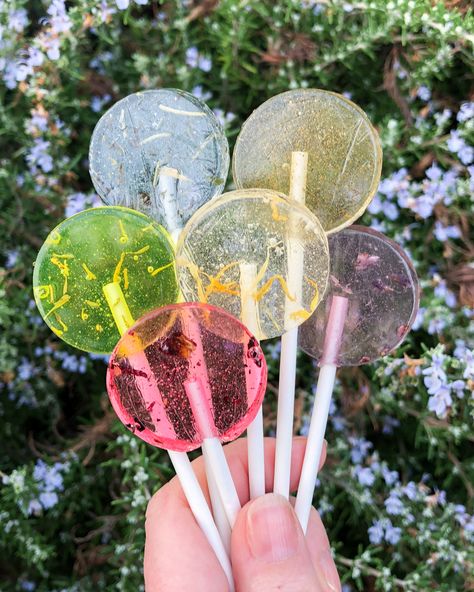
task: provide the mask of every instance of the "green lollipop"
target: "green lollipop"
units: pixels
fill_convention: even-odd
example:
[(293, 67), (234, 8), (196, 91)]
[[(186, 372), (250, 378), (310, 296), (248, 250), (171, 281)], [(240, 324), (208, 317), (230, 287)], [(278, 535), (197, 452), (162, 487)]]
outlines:
[(82, 350), (99, 353), (111, 353), (120, 337), (119, 329), (131, 325), (132, 320), (157, 307), (176, 302), (178, 295), (173, 247), (168, 233), (148, 216), (124, 207), (111, 206), (90, 209), (77, 214), (61, 222), (48, 236), (38, 254), (34, 269), (33, 282), (35, 300), (41, 315), (52, 331), (68, 343)]

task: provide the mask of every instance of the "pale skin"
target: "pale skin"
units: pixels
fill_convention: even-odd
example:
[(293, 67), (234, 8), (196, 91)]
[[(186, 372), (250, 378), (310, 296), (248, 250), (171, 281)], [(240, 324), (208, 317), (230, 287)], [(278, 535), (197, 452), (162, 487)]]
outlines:
[[(225, 451), (242, 506), (232, 533), (231, 556), (237, 592), (340, 592), (341, 586), (325, 529), (317, 511), (312, 509), (305, 538), (290, 503), (280, 496), (272, 495), (273, 479), (275, 439), (265, 438), (266, 495), (256, 500), (249, 501), (247, 453), (246, 439), (240, 439), (226, 446)], [(146, 519), (146, 538), (144, 567), (146, 592), (229, 592), (226, 577), (190, 510), (176, 476), (157, 492), (149, 502)], [(300, 474), (306, 438), (296, 437), (293, 442), (290, 488), (296, 490)], [(203, 461), (201, 457), (193, 462), (193, 467), (204, 492), (208, 498)], [(323, 446), (320, 469), (326, 459), (326, 445)]]

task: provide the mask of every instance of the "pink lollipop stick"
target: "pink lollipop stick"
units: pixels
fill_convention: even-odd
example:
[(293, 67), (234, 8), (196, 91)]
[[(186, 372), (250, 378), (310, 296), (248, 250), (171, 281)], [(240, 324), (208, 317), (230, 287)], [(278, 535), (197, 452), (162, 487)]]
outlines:
[(343, 331), (348, 309), (348, 299), (341, 296), (333, 295), (325, 335), (319, 375), (302, 469), (295, 507), (295, 511), (304, 532), (306, 532), (312, 500), (316, 482), (329, 410), (335, 379), (337, 367), (336, 363), (342, 340)]

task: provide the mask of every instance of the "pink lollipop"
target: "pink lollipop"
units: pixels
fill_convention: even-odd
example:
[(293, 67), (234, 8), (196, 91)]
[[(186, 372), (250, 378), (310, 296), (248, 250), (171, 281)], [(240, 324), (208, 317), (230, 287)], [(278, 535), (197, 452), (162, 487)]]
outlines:
[(221, 443), (236, 439), (254, 418), (262, 402), (266, 386), (267, 369), (263, 353), (257, 341), (241, 322), (221, 309), (201, 303), (181, 303), (160, 308), (141, 318), (119, 341), (110, 359), (107, 377), (107, 387), (111, 402), (120, 420), (139, 437), (152, 445), (174, 451), (189, 451), (202, 446), (204, 454), (208, 456), (231, 526), (240, 507), (235, 489), (223, 455)]

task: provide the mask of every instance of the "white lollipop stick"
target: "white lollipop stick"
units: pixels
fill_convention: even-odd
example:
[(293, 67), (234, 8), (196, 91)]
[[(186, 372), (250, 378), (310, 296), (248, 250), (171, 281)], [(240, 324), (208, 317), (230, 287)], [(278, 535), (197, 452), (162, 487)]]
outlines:
[[(159, 163), (157, 163), (153, 184), (155, 187), (157, 184), (158, 196), (164, 208), (166, 221), (166, 225), (173, 239), (174, 245), (176, 245), (182, 230), (180, 219), (178, 213), (177, 196), (176, 194), (179, 177), (179, 173), (177, 169), (169, 167), (159, 167)], [(220, 497), (215, 479), (210, 469), (210, 464), (209, 459), (203, 450), (206, 475), (213, 513), (217, 527), (228, 553), (230, 553), (230, 547), (231, 529)], [(202, 355), (202, 346), (198, 332), (194, 331), (192, 339), (197, 341), (201, 346), (200, 350)]]
[[(215, 523), (203, 493), (195, 475), (187, 454), (183, 452), (168, 451), (169, 455), (190, 507), (197, 522), (201, 528), (227, 577), (231, 591), (235, 590), (231, 566), (227, 550)], [(134, 321), (127, 304), (119, 282), (112, 282), (102, 287), (106, 299), (119, 332), (122, 336), (132, 325)]]
[[(265, 471), (264, 446), (263, 413), (261, 406), (255, 418), (247, 429), (248, 463), (249, 478), (250, 500), (265, 494)], [(241, 313), (242, 321), (253, 335), (261, 335), (259, 324), (258, 313), (258, 305), (254, 298), (253, 293), (257, 272), (257, 268), (255, 264), (250, 264), (242, 263), (239, 267), (240, 271)]]
[(345, 321), (348, 308), (348, 299), (341, 296), (333, 296), (330, 309), (326, 330), (322, 356), (320, 362), (320, 369), (308, 436), (295, 507), (295, 511), (304, 532), (306, 532), (318, 471), (329, 410), (335, 379), (337, 367), (336, 363), (341, 344)]
[[(298, 336), (298, 327), (294, 327), (281, 336), (281, 345), (277, 421), (274, 478), (274, 492), (289, 498), (294, 411), (295, 385)], [(295, 299), (286, 298), (285, 307), (285, 321), (290, 320), (290, 315), (300, 308), (302, 292), (304, 257), (303, 247), (292, 237), (288, 244), (288, 286)], [(304, 205), (308, 162), (308, 152), (291, 152), (290, 184), (289, 198), (300, 204)], [(292, 225), (290, 219), (289, 233), (294, 235)]]
[(198, 481), (195, 475), (188, 457), (185, 453), (169, 451), (169, 455), (184, 492), (189, 505), (198, 524), (205, 535), (219, 562), (228, 579), (229, 585), (231, 592), (235, 590), (231, 566), (227, 550), (224, 545)]
[(160, 167), (158, 162), (152, 185), (157, 188), (158, 198), (161, 202), (164, 210), (167, 228), (173, 239), (176, 245), (176, 243), (182, 228), (178, 213), (177, 204), (177, 184), (180, 177), (178, 169), (168, 167)]

